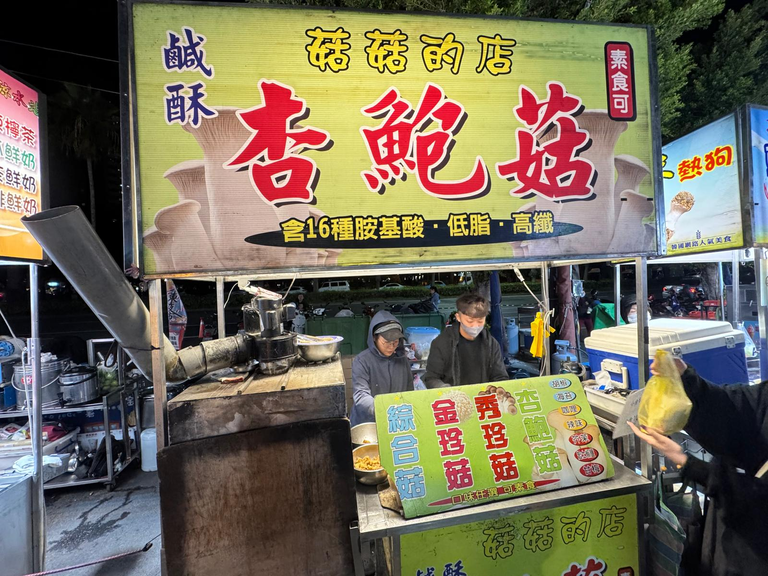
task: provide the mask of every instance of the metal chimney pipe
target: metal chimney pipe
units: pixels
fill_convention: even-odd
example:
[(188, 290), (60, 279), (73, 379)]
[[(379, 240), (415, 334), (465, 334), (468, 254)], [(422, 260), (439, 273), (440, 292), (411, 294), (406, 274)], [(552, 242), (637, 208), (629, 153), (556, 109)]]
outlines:
[[(106, 249), (78, 206), (64, 206), (22, 218), (22, 222), (108, 330), (123, 347), (146, 378), (152, 380), (150, 325), (149, 312)], [(212, 371), (244, 363), (254, 357), (253, 338), (236, 335), (176, 351), (166, 336), (163, 346), (167, 382), (181, 382)]]
[[(116, 340), (121, 344), (145, 377), (151, 379), (152, 369), (150, 343), (150, 323), (149, 312), (80, 210), (78, 206), (65, 206), (44, 211), (21, 218), (22, 222)], [(185, 380), (186, 376), (180, 368), (178, 356), (169, 340), (164, 338), (164, 351), (166, 369), (171, 381)]]

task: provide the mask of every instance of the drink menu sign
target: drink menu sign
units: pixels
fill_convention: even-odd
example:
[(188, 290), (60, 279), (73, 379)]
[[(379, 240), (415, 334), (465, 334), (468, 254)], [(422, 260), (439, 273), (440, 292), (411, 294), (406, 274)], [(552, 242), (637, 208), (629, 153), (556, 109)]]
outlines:
[(381, 462), (399, 493), (406, 518), (429, 515), (461, 507), (603, 480), (613, 476), (614, 469), (580, 382), (573, 376), (559, 375), (538, 378), (382, 395), (375, 397), (376, 418)]
[(41, 101), (44, 97), (36, 90), (0, 68), (0, 259), (43, 261), (43, 250), (19, 220), (24, 216), (33, 215), (42, 209), (42, 173), (40, 119)]

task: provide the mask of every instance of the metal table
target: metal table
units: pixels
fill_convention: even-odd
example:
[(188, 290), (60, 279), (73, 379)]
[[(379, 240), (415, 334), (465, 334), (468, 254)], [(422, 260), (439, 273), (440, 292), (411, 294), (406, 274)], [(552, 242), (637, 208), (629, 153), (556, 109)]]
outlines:
[(358, 515), (358, 521), (350, 526), (356, 576), (364, 576), (363, 557), (363, 544), (390, 537), (392, 545), (392, 560), (394, 576), (400, 576), (400, 535), (494, 519), (519, 514), (629, 494), (637, 494), (638, 514), (639, 551), (642, 565), (643, 553), (642, 526), (650, 512), (650, 494), (652, 482), (623, 466), (621, 462), (614, 458), (615, 476), (609, 480), (495, 502), (407, 520), (397, 513), (381, 506), (376, 487), (367, 486), (357, 483), (356, 491)]

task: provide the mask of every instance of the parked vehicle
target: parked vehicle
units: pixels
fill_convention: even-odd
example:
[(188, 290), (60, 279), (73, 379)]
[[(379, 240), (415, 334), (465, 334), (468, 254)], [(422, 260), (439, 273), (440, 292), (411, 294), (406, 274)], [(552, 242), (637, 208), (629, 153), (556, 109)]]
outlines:
[(335, 317), (339, 318), (354, 317), (355, 315), (354, 313), (349, 306), (345, 304), (341, 308), (335, 315)]
[(327, 311), (325, 307), (315, 307), (311, 309), (310, 313), (312, 317), (317, 318), (323, 318), (327, 315), (326, 314)]
[(319, 292), (330, 291), (350, 291), (350, 286), (348, 281), (333, 280), (335, 281), (331, 281), (325, 282), (319, 287)]
[(680, 304), (677, 296), (677, 292), (673, 289), (675, 287), (670, 287), (670, 291), (666, 289), (662, 298), (658, 298), (651, 294), (648, 298), (649, 307), (651, 311), (652, 317), (681, 317), (686, 315), (684, 308)]
[(290, 328), (294, 332), (300, 334), (304, 334), (306, 331), (306, 325), (307, 321), (305, 313), (297, 313), (292, 322)]
[(462, 272), (464, 273), (460, 273), (458, 280), (459, 285), (460, 284), (472, 284), (473, 282), (473, 277), (471, 272)]

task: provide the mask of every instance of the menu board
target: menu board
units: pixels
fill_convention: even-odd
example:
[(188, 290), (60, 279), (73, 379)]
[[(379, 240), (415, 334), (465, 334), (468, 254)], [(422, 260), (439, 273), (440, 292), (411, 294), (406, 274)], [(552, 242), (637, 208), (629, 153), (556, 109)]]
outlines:
[(43, 173), (42, 156), (45, 140), (41, 132), (43, 125), (40, 120), (40, 115), (44, 110), (45, 97), (35, 89), (6, 72), (0, 68), (0, 259), (16, 261), (37, 262), (44, 260), (43, 250), (21, 222), (21, 217), (34, 215), (45, 207), (42, 177)]
[(613, 466), (582, 386), (575, 376), (558, 375), (546, 377), (382, 395), (374, 398), (381, 462), (399, 493), (406, 518), (429, 515), (472, 505), (602, 480), (614, 476)]

